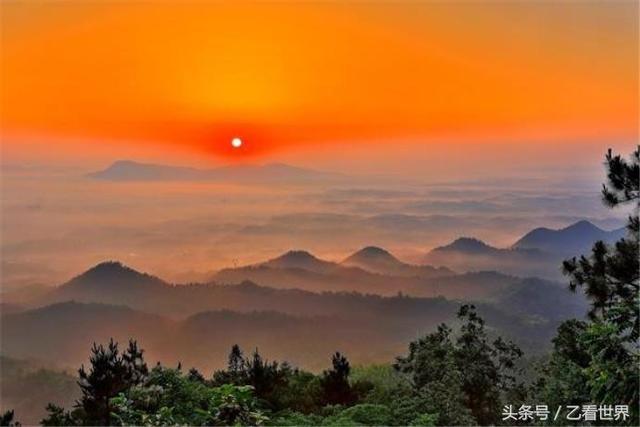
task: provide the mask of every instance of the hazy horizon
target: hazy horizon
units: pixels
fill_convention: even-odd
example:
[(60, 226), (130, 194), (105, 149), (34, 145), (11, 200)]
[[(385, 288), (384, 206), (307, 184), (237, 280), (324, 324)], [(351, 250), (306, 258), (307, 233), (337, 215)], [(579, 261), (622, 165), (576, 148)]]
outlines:
[[(382, 246), (406, 262), (418, 263), (431, 248), (447, 244), (460, 237), (475, 237), (497, 247), (508, 247), (524, 234), (537, 227), (562, 228), (585, 218), (604, 229), (613, 229), (623, 225), (626, 212), (611, 212), (602, 205), (598, 188), (601, 176), (602, 149), (592, 162), (592, 172), (586, 176), (579, 170), (555, 169), (556, 173), (507, 175), (492, 177), (470, 176), (465, 180), (447, 180), (448, 176), (431, 179), (411, 174), (386, 174), (382, 167), (369, 174), (336, 168), (329, 171), (343, 174), (333, 181), (264, 183), (223, 181), (113, 181), (93, 179), (85, 175), (109, 168), (112, 159), (76, 166), (25, 166), (2, 164), (3, 205), (2, 240), (3, 262), (3, 287), (12, 288), (30, 283), (59, 284), (102, 260), (118, 260), (171, 281), (181, 282), (205, 279), (218, 269), (261, 262), (293, 249), (306, 250), (321, 258), (339, 261), (364, 246)], [(210, 166), (192, 165), (166, 159), (155, 164), (204, 168), (213, 168), (230, 164), (221, 162)], [(268, 164), (281, 159), (272, 157), (253, 161), (247, 164)], [(149, 161), (122, 155), (112, 160)], [(277, 161), (298, 167), (306, 164)], [(314, 171), (326, 171), (319, 162)]]

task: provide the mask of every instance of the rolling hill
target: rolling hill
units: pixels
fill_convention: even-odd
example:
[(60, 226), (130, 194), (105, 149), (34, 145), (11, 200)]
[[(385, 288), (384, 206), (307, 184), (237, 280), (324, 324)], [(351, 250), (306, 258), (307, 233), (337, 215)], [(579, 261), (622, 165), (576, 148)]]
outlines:
[(430, 278), (451, 276), (455, 273), (446, 267), (434, 267), (427, 265), (412, 265), (401, 261), (383, 248), (370, 246), (359, 250), (342, 261), (340, 265), (355, 267), (374, 273), (393, 276)]
[(558, 231), (545, 228), (537, 228), (526, 234), (509, 248), (499, 248), (489, 245), (478, 239), (466, 237), (460, 238), (447, 245), (435, 248), (425, 255), (423, 262), (438, 265), (443, 265), (454, 270), (461, 271), (493, 270), (524, 277), (529, 276), (536, 276), (554, 280), (564, 280), (560, 270), (561, 262), (568, 257), (579, 255), (587, 252), (596, 241), (603, 240), (608, 243), (612, 243), (624, 236), (627, 231), (623, 228), (607, 231), (601, 229), (587, 221), (580, 221)]
[(607, 243), (612, 243), (620, 239), (626, 235), (627, 231), (625, 227), (609, 231), (604, 230), (587, 221), (580, 221), (565, 228), (557, 230), (546, 228), (537, 228), (526, 234), (513, 245), (513, 248), (520, 249), (536, 249), (551, 253), (562, 254), (568, 256), (573, 256), (587, 253), (596, 241), (601, 240)]

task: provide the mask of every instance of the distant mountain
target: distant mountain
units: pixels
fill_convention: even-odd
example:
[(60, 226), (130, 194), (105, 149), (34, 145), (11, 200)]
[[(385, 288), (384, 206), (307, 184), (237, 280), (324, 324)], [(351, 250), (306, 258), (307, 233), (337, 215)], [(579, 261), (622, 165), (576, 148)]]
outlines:
[[(248, 284), (229, 286), (186, 286), (173, 289), (172, 300), (179, 305), (187, 297), (202, 310), (187, 317), (176, 319), (122, 306), (93, 303), (64, 302), (14, 314), (2, 314), (2, 330), (3, 354), (9, 357), (28, 359), (46, 358), (49, 363), (76, 367), (85, 361), (93, 342), (106, 342), (112, 337), (124, 345), (129, 338), (135, 338), (146, 351), (145, 356), (151, 367), (158, 359), (174, 367), (180, 360), (185, 367), (195, 366), (209, 376), (212, 369), (223, 367), (230, 345), (237, 343), (249, 351), (257, 347), (266, 357), (289, 361), (298, 366), (319, 370), (330, 364), (330, 355), (337, 350), (346, 352), (354, 363), (386, 363), (406, 349), (407, 343), (417, 336), (433, 330), (440, 323), (453, 321), (460, 303), (439, 298), (387, 297), (349, 293), (332, 293), (318, 294), (294, 290), (275, 290)], [(540, 350), (547, 346), (561, 319), (545, 317), (544, 307), (563, 309), (563, 300), (550, 302), (544, 295), (535, 295), (536, 287), (532, 286), (531, 291), (539, 303), (531, 314), (519, 307), (477, 302), (478, 310), (491, 328), (498, 330), (500, 334), (524, 344), (529, 349)], [(573, 311), (566, 311), (563, 318), (581, 316)], [(156, 307), (161, 313), (165, 307)]]
[(58, 287), (56, 294), (59, 300), (65, 300), (67, 296), (72, 297), (80, 294), (90, 298), (91, 295), (101, 296), (107, 294), (113, 296), (124, 294), (127, 295), (143, 295), (169, 285), (167, 283), (156, 277), (145, 273), (141, 273), (116, 261), (107, 261), (99, 264), (95, 266)]
[(500, 253), (500, 249), (493, 247), (478, 239), (466, 237), (462, 237), (457, 239), (448, 245), (436, 248), (435, 251), (444, 252), (453, 252), (473, 254), (484, 255)]
[(403, 262), (384, 249), (378, 247), (370, 246), (362, 249), (351, 255), (341, 262), (341, 265), (356, 267), (375, 273), (394, 276), (409, 277), (424, 277), (429, 278), (450, 276), (455, 273), (449, 269), (444, 267), (435, 268), (427, 265), (412, 265)]
[[(239, 283), (243, 281), (250, 281), (265, 286), (281, 289), (301, 289), (314, 292), (341, 291), (394, 295), (400, 292), (409, 292), (413, 295), (458, 297), (461, 293), (458, 287), (448, 288), (436, 285), (437, 279), (453, 276), (455, 273), (445, 268), (434, 268), (430, 266), (417, 266), (403, 263), (381, 248), (368, 247), (339, 263), (322, 260), (305, 251), (290, 251), (276, 258), (257, 264), (219, 270), (211, 279), (220, 283)], [(442, 293), (435, 294), (436, 289)]]
[(448, 245), (438, 247), (429, 252), (422, 260), (426, 263), (442, 265), (458, 271), (469, 271), (494, 270), (523, 277), (530, 276), (536, 276), (556, 280), (563, 280), (560, 268), (562, 261), (568, 257), (587, 253), (596, 241), (602, 240), (608, 243), (613, 243), (626, 235), (626, 228), (621, 228), (610, 231), (603, 230), (591, 223), (583, 220), (562, 229), (556, 230), (545, 228), (536, 228), (525, 235), (509, 248), (496, 248), (478, 239), (466, 237), (459, 238)]
[(497, 298), (498, 306), (509, 307), (516, 307), (527, 315), (541, 319), (550, 319), (556, 321), (565, 320), (569, 314), (578, 318), (584, 316), (588, 309), (588, 302), (582, 293), (574, 293), (566, 286), (561, 286), (557, 283), (534, 278), (526, 278), (519, 285), (506, 288)]
[(604, 230), (596, 226), (589, 221), (583, 220), (562, 229), (557, 230), (546, 228), (537, 228), (526, 234), (513, 245), (513, 248), (520, 249), (538, 249), (547, 252), (571, 256), (587, 253), (596, 241), (601, 240), (607, 243), (612, 243), (620, 239), (626, 235), (626, 228), (621, 228), (610, 231)]
[[(230, 309), (238, 311), (273, 310), (295, 315), (326, 315), (353, 311), (355, 307), (351, 304), (345, 309), (340, 295), (372, 294), (377, 298), (401, 294), (424, 298), (443, 297), (457, 300), (494, 301), (507, 289), (518, 286), (524, 279), (492, 271), (481, 271), (432, 277), (388, 275), (373, 273), (357, 267), (346, 266), (321, 260), (306, 253), (295, 251), (261, 264), (222, 270), (214, 276), (215, 282), (205, 284), (172, 285), (154, 276), (138, 272), (117, 262), (102, 263), (62, 285), (49, 288), (47, 293), (33, 295), (31, 299), (20, 298), (20, 310), (68, 301), (122, 305), (146, 312), (181, 318), (206, 310)], [(14, 304), (8, 294), (3, 303)], [(302, 266), (320, 271), (314, 272)]]
[[(447, 268), (405, 264), (383, 249), (372, 247), (368, 247), (355, 253), (340, 263), (336, 263), (322, 260), (305, 251), (290, 251), (279, 257), (262, 263), (220, 270), (211, 278), (215, 283), (232, 284), (247, 281), (275, 289), (296, 289), (314, 292), (354, 292), (392, 296), (400, 293), (420, 297), (435, 297), (440, 296), (453, 299), (473, 300), (489, 300), (494, 298), (505, 288), (516, 285), (522, 278), (482, 268), (476, 268), (469, 272), (458, 274)], [(444, 263), (456, 259), (455, 254), (447, 252), (437, 261)], [(467, 266), (468, 254), (459, 255), (461, 267)], [(523, 254), (536, 251), (516, 251)], [(504, 252), (516, 252), (508, 249)]]
[(27, 359), (34, 358), (45, 358), (51, 363), (63, 362), (71, 367), (76, 367), (85, 362), (88, 351), (93, 342), (106, 342), (112, 337), (124, 343), (133, 336), (151, 343), (162, 339), (172, 322), (157, 315), (139, 312), (128, 307), (108, 305), (96, 303), (84, 304), (73, 302), (64, 302), (14, 314), (3, 314), (2, 319), (3, 326), (2, 331), (3, 353), (11, 357)]
[(227, 166), (211, 169), (198, 169), (187, 167), (182, 167), (143, 163), (127, 160), (118, 160), (106, 169), (88, 174), (89, 178), (112, 181), (212, 181), (261, 183), (262, 182), (311, 182), (341, 179), (342, 175), (301, 168), (279, 163), (274, 163), (262, 165), (241, 165)]
[(434, 265), (442, 265), (457, 271), (464, 271), (468, 272), (490, 270), (523, 277), (535, 276), (553, 279), (560, 279), (560, 258), (555, 254), (548, 253), (535, 248), (510, 248), (506, 249), (494, 247), (474, 238), (463, 237), (456, 240), (450, 244), (433, 249), (423, 258), (423, 262)]
[(326, 274), (339, 268), (338, 264), (322, 260), (321, 260), (310, 253), (302, 250), (292, 250), (278, 257), (265, 262), (260, 265), (271, 268), (286, 269), (301, 269), (310, 271), (315, 273)]

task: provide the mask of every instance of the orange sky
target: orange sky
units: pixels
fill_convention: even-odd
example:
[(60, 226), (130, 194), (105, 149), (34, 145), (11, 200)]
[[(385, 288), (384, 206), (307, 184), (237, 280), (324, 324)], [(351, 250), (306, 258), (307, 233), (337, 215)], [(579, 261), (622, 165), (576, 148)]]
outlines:
[[(636, 140), (638, 129), (638, 2), (623, 2), (535, 2), (360, 4), (227, 3), (195, 2), (188, 4), (164, 2), (15, 2), (2, 4), (2, 127), (5, 152), (18, 151), (24, 138), (37, 136), (41, 141), (80, 138), (86, 151), (136, 144), (167, 154), (188, 150), (220, 158), (239, 154), (228, 149), (231, 136), (241, 135), (247, 143), (241, 154), (267, 157), (300, 146), (311, 152), (332, 141), (383, 141), (390, 138), (405, 138), (419, 144), (440, 136), (481, 142), (489, 140), (530, 141)], [(77, 150), (77, 146), (60, 143), (57, 152)]]

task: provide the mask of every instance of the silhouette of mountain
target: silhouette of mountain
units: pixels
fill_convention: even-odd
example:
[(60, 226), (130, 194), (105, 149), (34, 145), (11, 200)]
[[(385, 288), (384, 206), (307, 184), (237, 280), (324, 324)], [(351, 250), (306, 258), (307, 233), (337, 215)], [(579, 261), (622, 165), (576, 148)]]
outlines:
[(601, 240), (607, 243), (612, 243), (620, 239), (626, 235), (626, 228), (621, 228), (609, 231), (606, 231), (585, 220), (582, 220), (565, 228), (557, 230), (546, 228), (537, 228), (526, 234), (513, 245), (513, 248), (524, 249), (537, 249), (548, 252), (560, 254), (568, 256), (587, 253), (596, 241)]
[[(102, 263), (60, 286), (51, 288), (46, 294), (38, 294), (30, 300), (20, 299), (21, 309), (25, 310), (35, 307), (72, 300), (78, 302), (123, 305), (142, 311), (180, 318), (202, 311), (228, 309), (237, 311), (272, 310), (294, 315), (338, 315), (359, 310), (358, 305), (353, 303), (360, 298), (378, 298), (382, 295), (393, 296), (400, 293), (423, 298), (444, 297), (457, 300), (494, 301), (506, 290), (520, 285), (524, 279), (492, 271), (478, 271), (432, 278), (394, 276), (371, 273), (356, 267), (347, 267), (317, 259), (311, 255), (293, 252), (275, 259), (279, 262), (287, 261), (311, 260), (311, 267), (328, 266), (335, 269), (326, 274), (318, 273), (301, 268), (279, 268), (260, 265), (223, 270), (216, 277), (218, 283), (230, 283), (226, 285), (214, 283), (205, 284), (171, 285), (154, 276), (138, 272), (116, 262)], [(10, 299), (4, 299), (4, 303), (15, 303)]]
[(499, 253), (500, 249), (493, 247), (478, 239), (466, 237), (462, 237), (457, 239), (450, 244), (445, 246), (436, 248), (435, 251), (452, 251), (461, 253), (478, 254), (482, 254), (482, 255)]
[(128, 160), (118, 160), (104, 170), (87, 174), (89, 178), (117, 181), (135, 181), (158, 180), (194, 180), (205, 179), (205, 172), (197, 169), (186, 167), (169, 166), (154, 164), (141, 163)]
[[(49, 362), (74, 367), (85, 361), (88, 350), (93, 342), (106, 342), (111, 337), (123, 343), (135, 337), (146, 350), (146, 360), (152, 364), (158, 360), (173, 366), (180, 360), (185, 366), (195, 366), (205, 372), (225, 364), (227, 350), (235, 343), (249, 349), (259, 347), (262, 353), (281, 360), (287, 359), (297, 365), (313, 369), (324, 367), (328, 356), (337, 348), (347, 352), (354, 363), (382, 363), (393, 359), (414, 336), (433, 330), (439, 323), (452, 321), (460, 303), (441, 298), (385, 297), (347, 293), (316, 294), (297, 290), (275, 290), (246, 283), (232, 286), (210, 286), (202, 285), (170, 287), (172, 301), (183, 304), (185, 295), (190, 295), (189, 303), (203, 301), (203, 296), (209, 295), (205, 304), (199, 303), (200, 311), (181, 319), (174, 319), (123, 306), (92, 303), (64, 302), (14, 314), (2, 314), (2, 332), (3, 351), (6, 356), (25, 359), (38, 358), (45, 354)], [(497, 304), (477, 303), (478, 309), (492, 329), (499, 330), (501, 335), (518, 340), (526, 347), (539, 351), (547, 346), (561, 319), (583, 315), (584, 311), (567, 310), (563, 300), (550, 302), (545, 294), (537, 295), (536, 288), (548, 294), (548, 285), (532, 283), (524, 297), (515, 292), (509, 302), (533, 297), (539, 304), (525, 307)], [(159, 313), (164, 307), (157, 307)]]
[(182, 167), (143, 163), (127, 160), (119, 160), (103, 170), (87, 174), (89, 178), (113, 181), (182, 181), (201, 180), (243, 182), (308, 182), (341, 179), (343, 175), (301, 168), (279, 163), (274, 163), (262, 165), (241, 165), (227, 166), (211, 169), (198, 169), (187, 167)]
[(124, 265), (119, 262), (113, 261), (107, 261), (97, 265), (60, 286), (57, 292), (59, 298), (64, 299), (67, 295), (72, 296), (78, 293), (85, 295), (89, 295), (94, 294), (98, 296), (105, 294), (116, 295), (122, 294), (133, 295), (146, 294), (167, 285), (163, 280), (145, 273), (141, 273)]
[[(316, 292), (332, 291), (337, 292), (342, 291), (394, 295), (400, 292), (406, 292), (418, 296), (441, 296), (457, 298), (465, 295), (460, 283), (446, 287), (436, 281), (455, 275), (445, 267), (437, 269), (430, 266), (417, 266), (405, 264), (398, 260), (389, 262), (389, 258), (379, 264), (369, 258), (366, 253), (377, 253), (372, 258), (379, 259), (381, 248), (368, 248), (365, 253), (353, 258), (354, 262), (346, 262), (338, 263), (322, 260), (305, 251), (290, 251), (281, 256), (265, 262), (252, 265), (222, 269), (212, 277), (213, 281), (226, 284), (250, 281), (265, 286), (281, 289), (300, 289)], [(483, 291), (483, 287), (476, 287), (470, 282), (465, 284), (476, 289), (471, 290), (471, 295), (476, 296)], [(357, 260), (364, 261), (360, 265), (355, 265)], [(485, 294), (491, 293), (488, 289)]]
[(370, 246), (362, 249), (351, 255), (341, 262), (341, 265), (356, 267), (375, 273), (395, 276), (408, 277), (424, 277), (429, 278), (450, 276), (454, 274), (451, 270), (444, 267), (437, 268), (426, 265), (421, 266), (408, 264), (403, 262), (384, 249), (378, 247)]
[(322, 260), (321, 260), (310, 253), (302, 250), (292, 250), (278, 257), (265, 262), (260, 265), (271, 268), (286, 269), (301, 269), (310, 271), (316, 273), (324, 274), (335, 270), (340, 267), (338, 264)]
[(457, 239), (450, 244), (433, 249), (423, 259), (425, 263), (443, 265), (454, 270), (463, 271), (493, 270), (524, 277), (529, 276), (536, 276), (556, 280), (563, 278), (560, 269), (561, 261), (568, 257), (587, 253), (596, 241), (602, 240), (608, 243), (613, 243), (626, 235), (626, 228), (621, 228), (610, 231), (603, 230), (591, 223), (583, 220), (562, 229), (556, 230), (545, 228), (537, 228), (526, 234), (509, 248), (495, 248), (478, 239), (465, 237)]
[(133, 336), (151, 342), (159, 341), (169, 327), (170, 321), (158, 315), (143, 313), (124, 306), (118, 306), (95, 303), (86, 304), (69, 301), (50, 305), (35, 309), (14, 314), (3, 314), (2, 338), (6, 355), (17, 358), (39, 358), (45, 356), (50, 363), (62, 362), (71, 366), (76, 367), (85, 362), (88, 350), (93, 342), (105, 342), (111, 337), (124, 342)]
[(512, 286), (506, 289), (498, 296), (497, 301), (500, 307), (516, 307), (529, 316), (556, 321), (565, 320), (568, 313), (573, 313), (575, 317), (582, 317), (588, 309), (588, 303), (585, 297), (582, 293), (574, 293), (566, 286), (536, 278), (527, 278), (522, 280), (518, 286)]
[(555, 254), (551, 254), (534, 248), (511, 248), (505, 249), (493, 247), (478, 239), (465, 237), (456, 240), (450, 244), (433, 249), (422, 259), (426, 263), (440, 265), (459, 271), (475, 271), (492, 270), (523, 277), (530, 276), (536, 276), (558, 280), (561, 276), (559, 267), (562, 260)]

